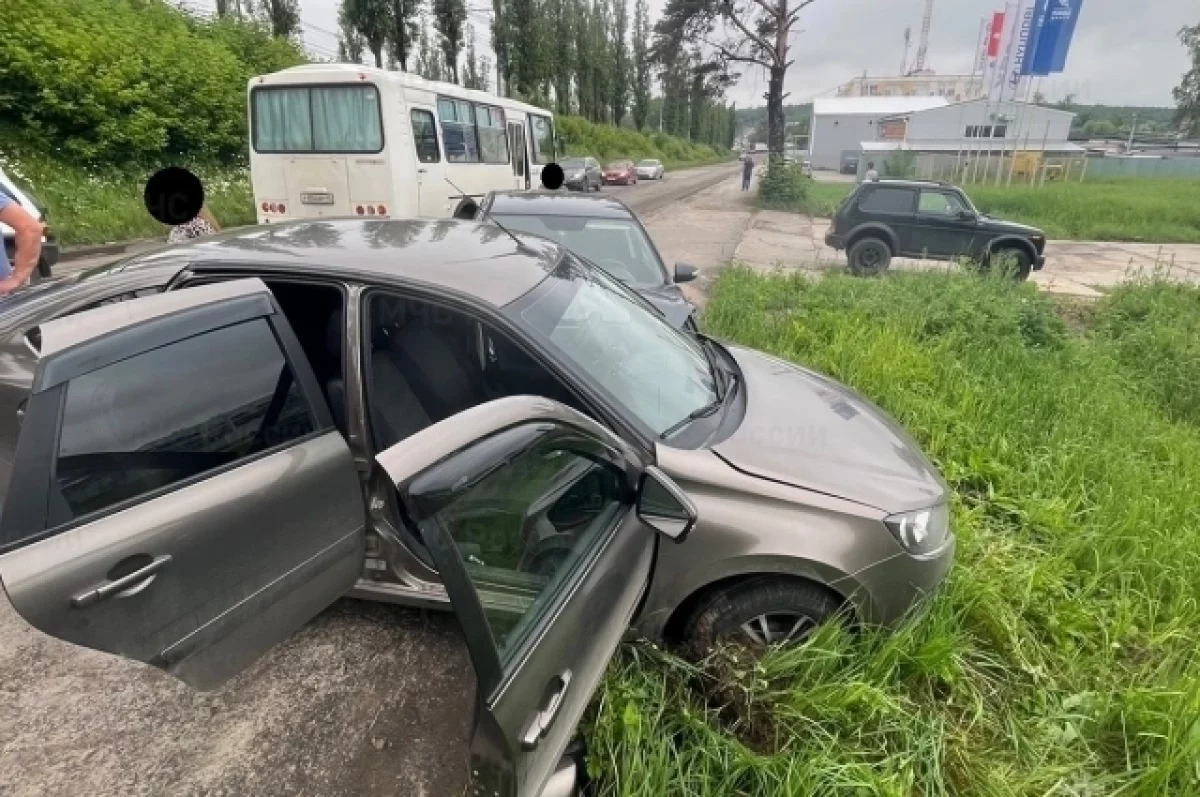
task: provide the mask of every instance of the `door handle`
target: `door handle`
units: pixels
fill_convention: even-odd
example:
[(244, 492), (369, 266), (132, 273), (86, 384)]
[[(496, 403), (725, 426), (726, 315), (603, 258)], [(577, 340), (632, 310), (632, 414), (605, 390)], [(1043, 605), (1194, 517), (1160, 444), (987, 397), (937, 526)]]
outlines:
[(531, 717), (521, 735), (522, 750), (531, 751), (536, 749), (539, 743), (548, 733), (559, 711), (565, 700), (572, 678), (572, 672), (568, 670), (555, 677), (552, 682), (557, 684), (546, 700), (545, 705)]
[(169, 555), (162, 555), (155, 558), (145, 565), (119, 578), (108, 580), (92, 588), (79, 593), (71, 598), (71, 607), (80, 609), (86, 608), (113, 597), (124, 597), (139, 593), (151, 584), (158, 571), (170, 563), (173, 558)]
[(417, 171), (418, 174), (423, 174), (427, 173), (427, 169), (423, 168), (419, 168)]

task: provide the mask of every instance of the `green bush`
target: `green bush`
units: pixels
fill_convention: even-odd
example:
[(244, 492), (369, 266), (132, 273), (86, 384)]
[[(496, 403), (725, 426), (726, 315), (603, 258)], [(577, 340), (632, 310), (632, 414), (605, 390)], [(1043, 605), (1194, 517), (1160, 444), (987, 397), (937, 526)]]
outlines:
[(883, 164), (882, 176), (901, 179), (910, 179), (916, 177), (916, 153), (909, 151), (898, 151), (889, 155)]
[(719, 162), (733, 157), (726, 151), (719, 151), (709, 146), (697, 144), (659, 132), (644, 133), (629, 129), (594, 123), (578, 116), (558, 116), (555, 123), (558, 134), (565, 141), (567, 154), (594, 157), (603, 162), (625, 158), (635, 160), (650, 158), (661, 160), (669, 169)]
[(786, 163), (777, 159), (767, 166), (759, 185), (759, 197), (766, 206), (788, 209), (796, 209), (802, 207), (807, 199), (809, 179), (805, 176), (801, 165), (797, 163)]
[(303, 62), (296, 46), (273, 38), (259, 27), (229, 20), (211, 23), (196, 22), (160, 0), (7, 0), (0, 29), (0, 115), (16, 129), (16, 135), (34, 148), (77, 163), (115, 165), (135, 164), (177, 159), (230, 161), (244, 156), (246, 144), (246, 86), (252, 75)]

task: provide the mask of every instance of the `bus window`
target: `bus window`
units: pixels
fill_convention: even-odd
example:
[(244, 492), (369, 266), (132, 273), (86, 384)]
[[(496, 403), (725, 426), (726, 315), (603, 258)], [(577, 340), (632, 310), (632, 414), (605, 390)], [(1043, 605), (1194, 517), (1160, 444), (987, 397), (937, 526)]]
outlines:
[(479, 153), (476, 136), (474, 108), (470, 102), (438, 98), (438, 109), (441, 122), (446, 159), (450, 162), (479, 162)]
[(254, 149), (258, 152), (274, 152), (375, 153), (383, 150), (383, 133), (377, 88), (369, 85), (291, 88), (261, 87), (252, 90), (252, 124)]
[(479, 147), (483, 162), (488, 163), (509, 163), (509, 149), (507, 140), (504, 114), (502, 109), (481, 105), (475, 107), (476, 118), (478, 129)]
[(411, 114), (414, 142), (418, 159), (421, 163), (433, 163), (440, 161), (436, 124), (432, 114), (424, 110), (414, 109)]
[(534, 163), (541, 164), (551, 163), (554, 159), (553, 130), (551, 121), (548, 117), (529, 115)]

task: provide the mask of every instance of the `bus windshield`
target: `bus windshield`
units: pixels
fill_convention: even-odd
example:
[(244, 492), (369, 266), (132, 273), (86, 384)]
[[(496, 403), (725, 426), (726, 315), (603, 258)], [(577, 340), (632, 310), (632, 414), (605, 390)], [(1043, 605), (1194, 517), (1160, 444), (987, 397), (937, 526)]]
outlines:
[(383, 133), (378, 90), (372, 85), (355, 85), (312, 87), (256, 87), (251, 94), (251, 116), (252, 142), (256, 152), (378, 153), (383, 149)]

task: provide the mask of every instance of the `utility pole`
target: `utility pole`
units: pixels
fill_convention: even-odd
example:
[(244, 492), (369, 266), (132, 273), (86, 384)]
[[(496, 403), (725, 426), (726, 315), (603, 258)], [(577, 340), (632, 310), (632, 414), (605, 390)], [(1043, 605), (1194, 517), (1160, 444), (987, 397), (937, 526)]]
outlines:
[(1126, 153), (1128, 154), (1132, 153), (1137, 122), (1137, 113), (1132, 113), (1132, 123), (1129, 138), (1128, 140)]

